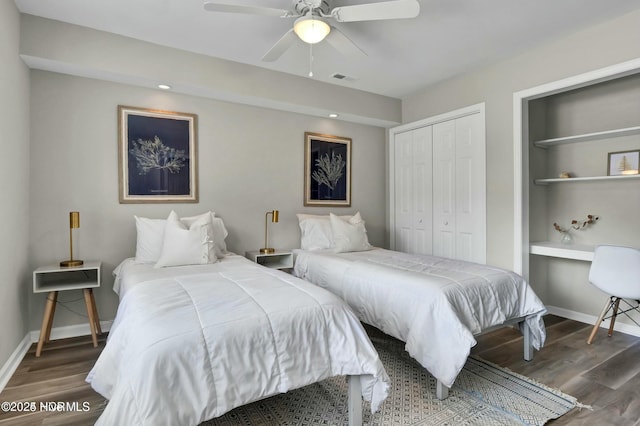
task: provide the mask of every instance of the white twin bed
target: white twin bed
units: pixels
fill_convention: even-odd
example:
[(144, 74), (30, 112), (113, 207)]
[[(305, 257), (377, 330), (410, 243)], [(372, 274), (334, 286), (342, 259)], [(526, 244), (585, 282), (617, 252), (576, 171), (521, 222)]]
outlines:
[[(352, 425), (361, 424), (361, 398), (371, 401), (371, 410), (376, 410), (387, 396), (388, 378), (375, 350), (358, 319), (341, 299), (327, 291), (283, 272), (267, 269), (239, 256), (228, 253), (212, 262), (159, 268), (156, 264), (127, 259), (115, 271), (114, 290), (120, 295), (120, 304), (105, 347), (87, 378), (92, 387), (109, 401), (96, 425), (196, 425), (206, 420), (220, 416), (236, 407), (338, 375), (350, 376), (349, 420)], [(193, 259), (204, 259), (203, 252), (198, 252)], [(138, 247), (137, 251), (143, 259), (144, 248)], [(175, 250), (180, 241), (170, 241)], [(193, 229), (185, 226), (185, 234)]]
[(444, 398), (464, 365), (472, 347), (476, 344), (475, 335), (505, 325), (519, 325), (524, 335), (524, 359), (532, 360), (533, 348), (540, 349), (544, 343), (546, 334), (542, 317), (546, 312), (546, 308), (523, 278), (515, 273), (504, 269), (468, 262), (424, 255), (415, 255), (372, 247), (368, 242), (364, 222), (359, 215), (338, 217), (332, 214), (328, 216), (298, 215), (302, 235), (301, 242), (302, 250), (295, 250), (294, 275), (328, 290), (339, 296), (348, 303), (360, 320), (406, 343), (407, 352), (432, 374), (438, 380), (437, 397)]

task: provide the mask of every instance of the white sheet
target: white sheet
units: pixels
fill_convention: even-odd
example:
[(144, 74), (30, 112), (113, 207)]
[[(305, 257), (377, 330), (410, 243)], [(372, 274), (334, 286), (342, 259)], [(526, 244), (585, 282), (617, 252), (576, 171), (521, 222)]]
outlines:
[(479, 264), (430, 256), (414, 255), (377, 248), (369, 251), (338, 254), (326, 251), (314, 252), (295, 250), (294, 274), (342, 297), (351, 307), (362, 321), (378, 328), (386, 333), (406, 342), (406, 350), (435, 377), (448, 387), (452, 385), (476, 342), (473, 335), (512, 319), (527, 316), (527, 323), (531, 329), (533, 346), (537, 349), (542, 347), (546, 336), (542, 315), (547, 312), (543, 304), (523, 278), (511, 271)]
[(92, 387), (110, 401), (96, 424), (104, 425), (196, 425), (210, 418), (217, 417), (238, 406), (337, 375), (361, 375), (363, 398), (372, 401), (372, 410), (376, 410), (387, 395), (388, 378), (374, 348), (357, 318), (339, 298), (324, 290), (284, 273), (259, 266), (239, 256), (228, 256), (216, 264), (155, 269), (150, 265), (140, 265), (126, 260), (118, 269), (117, 285), (121, 300), (106, 346), (87, 378)]

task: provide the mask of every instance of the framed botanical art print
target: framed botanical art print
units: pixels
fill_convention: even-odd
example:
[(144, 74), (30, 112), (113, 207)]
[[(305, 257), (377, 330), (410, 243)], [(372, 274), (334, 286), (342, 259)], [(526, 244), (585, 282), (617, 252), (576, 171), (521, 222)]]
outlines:
[(351, 203), (351, 138), (305, 132), (304, 201), (304, 206), (314, 206), (349, 207)]
[(119, 203), (185, 203), (198, 202), (196, 132), (197, 116), (193, 114), (138, 108), (118, 105), (119, 149)]

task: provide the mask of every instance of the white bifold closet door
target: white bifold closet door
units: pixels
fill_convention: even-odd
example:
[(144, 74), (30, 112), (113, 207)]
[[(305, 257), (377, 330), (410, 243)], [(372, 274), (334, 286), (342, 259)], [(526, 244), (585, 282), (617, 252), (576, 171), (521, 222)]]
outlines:
[(402, 252), (428, 254), (482, 263), (486, 263), (486, 184), (484, 128), (481, 115), (476, 113), (395, 134), (394, 142), (394, 248)]
[(432, 254), (432, 184), (431, 180), (432, 172), (432, 130), (429, 126), (397, 134), (395, 141), (395, 204), (396, 208), (395, 233), (395, 248), (400, 251), (411, 253)]
[(486, 180), (484, 139), (481, 134), (480, 117), (478, 113), (433, 125), (433, 255), (482, 263), (486, 263)]

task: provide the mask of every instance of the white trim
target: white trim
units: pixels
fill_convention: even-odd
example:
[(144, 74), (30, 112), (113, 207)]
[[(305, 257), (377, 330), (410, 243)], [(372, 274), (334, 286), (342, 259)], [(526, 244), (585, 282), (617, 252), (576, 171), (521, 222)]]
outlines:
[[(0, 369), (0, 393), (4, 388), (21, 363), (33, 343), (37, 343), (39, 339), (40, 330), (33, 330), (28, 332), (9, 358)], [(53, 328), (51, 331), (51, 340), (61, 339), (92, 335), (88, 324), (79, 324), (75, 325)], [(108, 332), (111, 328), (113, 321), (100, 321), (102, 332)]]
[[(485, 141), (485, 152), (486, 150), (486, 127), (485, 102), (476, 104), (465, 107), (427, 118), (393, 127), (388, 130), (388, 169), (388, 203), (389, 213), (388, 211), (389, 245), (390, 249), (395, 250), (395, 189), (393, 177), (395, 176), (395, 147), (394, 142), (397, 134), (451, 120), (478, 113), (481, 114), (482, 134)], [(486, 164), (486, 155), (485, 157), (485, 166)]]
[(0, 392), (2, 392), (12, 376), (18, 368), (20, 363), (30, 348), (32, 343), (29, 332), (27, 333), (23, 339), (0, 370)]
[(640, 57), (628, 61), (588, 72), (513, 93), (514, 163), (514, 271), (521, 274), (528, 280), (528, 216), (528, 194), (529, 180), (528, 167), (525, 167), (525, 160), (528, 166), (528, 151), (524, 149), (525, 144), (528, 148), (528, 135), (526, 115), (529, 101), (535, 99), (619, 78), (640, 72)]
[[(554, 306), (547, 305), (546, 307), (549, 314), (555, 315), (587, 324), (593, 326), (599, 317), (596, 316), (582, 313)], [(640, 327), (630, 324), (623, 323), (617, 320), (614, 328), (614, 332), (620, 332), (638, 337), (640, 337)], [(601, 323), (600, 328), (609, 329), (610, 320), (606, 320)]]
[[(89, 324), (78, 324), (67, 326), (59, 327), (51, 329), (51, 340), (55, 340), (83, 336), (87, 336), (91, 335), (91, 332)], [(36, 344), (39, 340), (40, 330), (34, 330), (30, 332), (31, 342)], [(110, 329), (113, 321), (100, 321), (101, 328), (103, 332), (108, 332)]]

